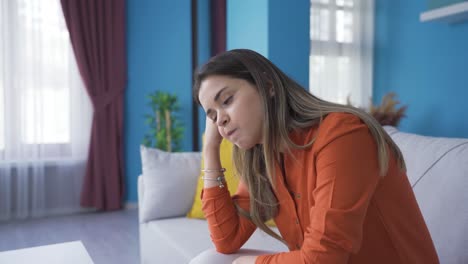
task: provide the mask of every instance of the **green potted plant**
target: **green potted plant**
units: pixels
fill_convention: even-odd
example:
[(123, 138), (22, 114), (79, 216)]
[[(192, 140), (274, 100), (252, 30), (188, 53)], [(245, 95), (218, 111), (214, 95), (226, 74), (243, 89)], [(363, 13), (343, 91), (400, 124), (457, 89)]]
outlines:
[(183, 134), (183, 126), (177, 119), (176, 114), (179, 110), (179, 106), (177, 96), (166, 92), (157, 91), (148, 95), (149, 103), (147, 104), (151, 107), (152, 113), (145, 115), (145, 123), (150, 127), (149, 132), (145, 134), (142, 144), (148, 147), (156, 148), (170, 152), (176, 151), (180, 151), (181, 145), (181, 141)]

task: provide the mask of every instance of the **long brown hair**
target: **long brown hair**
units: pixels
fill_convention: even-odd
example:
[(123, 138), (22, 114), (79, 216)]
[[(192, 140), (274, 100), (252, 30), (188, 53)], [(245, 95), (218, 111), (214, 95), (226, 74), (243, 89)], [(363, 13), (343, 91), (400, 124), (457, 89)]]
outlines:
[(290, 131), (298, 129), (308, 128), (320, 123), (326, 115), (335, 112), (344, 112), (353, 114), (359, 117), (368, 127), (377, 144), (379, 167), (381, 176), (387, 175), (389, 155), (387, 147), (393, 152), (401, 169), (407, 169), (401, 152), (395, 143), (374, 118), (363, 110), (354, 107), (328, 102), (317, 98), (284, 73), (270, 61), (261, 55), (253, 51), (245, 49), (237, 49), (225, 52), (211, 58), (208, 62), (197, 69), (194, 75), (194, 99), (200, 104), (198, 97), (201, 82), (210, 76), (219, 75), (242, 79), (255, 86), (260, 96), (264, 111), (263, 143), (255, 146), (247, 150), (243, 150), (234, 145), (233, 150), (233, 160), (237, 173), (248, 188), (250, 197), (250, 211), (246, 212), (237, 206), (239, 213), (248, 218), (267, 234), (285, 243), (283, 239), (265, 224), (267, 220), (273, 218), (278, 213), (278, 202), (274, 193), (275, 183), (275, 164), (279, 163), (281, 151), (290, 152), (291, 148), (303, 149), (312, 145), (315, 139), (303, 146), (295, 144), (288, 136)]

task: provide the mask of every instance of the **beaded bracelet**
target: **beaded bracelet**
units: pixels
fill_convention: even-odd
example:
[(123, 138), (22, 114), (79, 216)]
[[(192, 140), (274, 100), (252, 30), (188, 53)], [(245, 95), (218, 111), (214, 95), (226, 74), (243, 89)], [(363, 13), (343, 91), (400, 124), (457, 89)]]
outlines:
[(226, 171), (226, 169), (224, 168), (220, 168), (222, 169), (202, 169), (201, 171), (206, 173), (207, 172), (221, 172), (221, 173)]
[(207, 177), (203, 177), (205, 176), (201, 177), (201, 179), (206, 180), (213, 181), (217, 181), (218, 183), (219, 188), (222, 188), (226, 186), (224, 184), (223, 181), (225, 179), (224, 176), (219, 176), (215, 178)]

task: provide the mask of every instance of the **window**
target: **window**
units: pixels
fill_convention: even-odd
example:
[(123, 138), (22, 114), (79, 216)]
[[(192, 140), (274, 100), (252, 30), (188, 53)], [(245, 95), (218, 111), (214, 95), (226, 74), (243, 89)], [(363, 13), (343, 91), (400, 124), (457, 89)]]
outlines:
[[(39, 92), (38, 92), (33, 89), (29, 89), (25, 92), (23, 97), (24, 109), (22, 120), (24, 120), (24, 134), (22, 134), (22, 141), (27, 144), (43, 144), (66, 143), (70, 142), (70, 134), (69, 115), (70, 109), (70, 94), (68, 89), (57, 89), (49, 88)], [(35, 105), (40, 105), (39, 109), (35, 109)], [(40, 110), (40, 114), (36, 113)]]
[(373, 29), (373, 0), (311, 0), (310, 19), (310, 78), (309, 85), (311, 93), (325, 100), (343, 104), (347, 103), (348, 95), (352, 102), (360, 106), (367, 105), (371, 92), (372, 68), (368, 66), (372, 64), (372, 43)]
[(0, 151), (10, 147), (22, 145), (53, 145), (62, 147), (71, 141), (71, 106), (70, 75), (75, 74), (70, 67), (75, 61), (71, 48), (68, 32), (61, 10), (60, 1), (56, 0), (35, 1), (23, 0), (2, 0), (1, 8), (0, 29), (0, 142)]

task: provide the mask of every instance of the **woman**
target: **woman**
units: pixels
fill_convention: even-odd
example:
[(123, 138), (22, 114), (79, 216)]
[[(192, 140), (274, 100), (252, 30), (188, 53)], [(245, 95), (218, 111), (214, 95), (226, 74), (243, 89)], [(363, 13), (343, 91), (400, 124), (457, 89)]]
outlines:
[[(219, 253), (235, 253), (246, 241), (257, 227), (287, 245), (290, 251), (276, 254), (240, 257), (233, 263), (438, 263), (437, 254), (406, 175), (404, 161), (400, 150), (376, 120), (362, 110), (321, 100), (308, 92), (260, 54), (249, 50), (232, 50), (214, 57), (195, 73), (194, 93), (207, 115), (204, 147), (204, 189), (202, 194), (203, 210), (207, 219), (212, 239)], [(231, 198), (223, 180), (223, 170), (220, 163), (219, 148), (223, 137), (234, 143), (233, 156), (234, 164), (241, 181), (236, 194)], [(281, 236), (272, 231), (265, 223), (268, 219), (274, 219)]]

